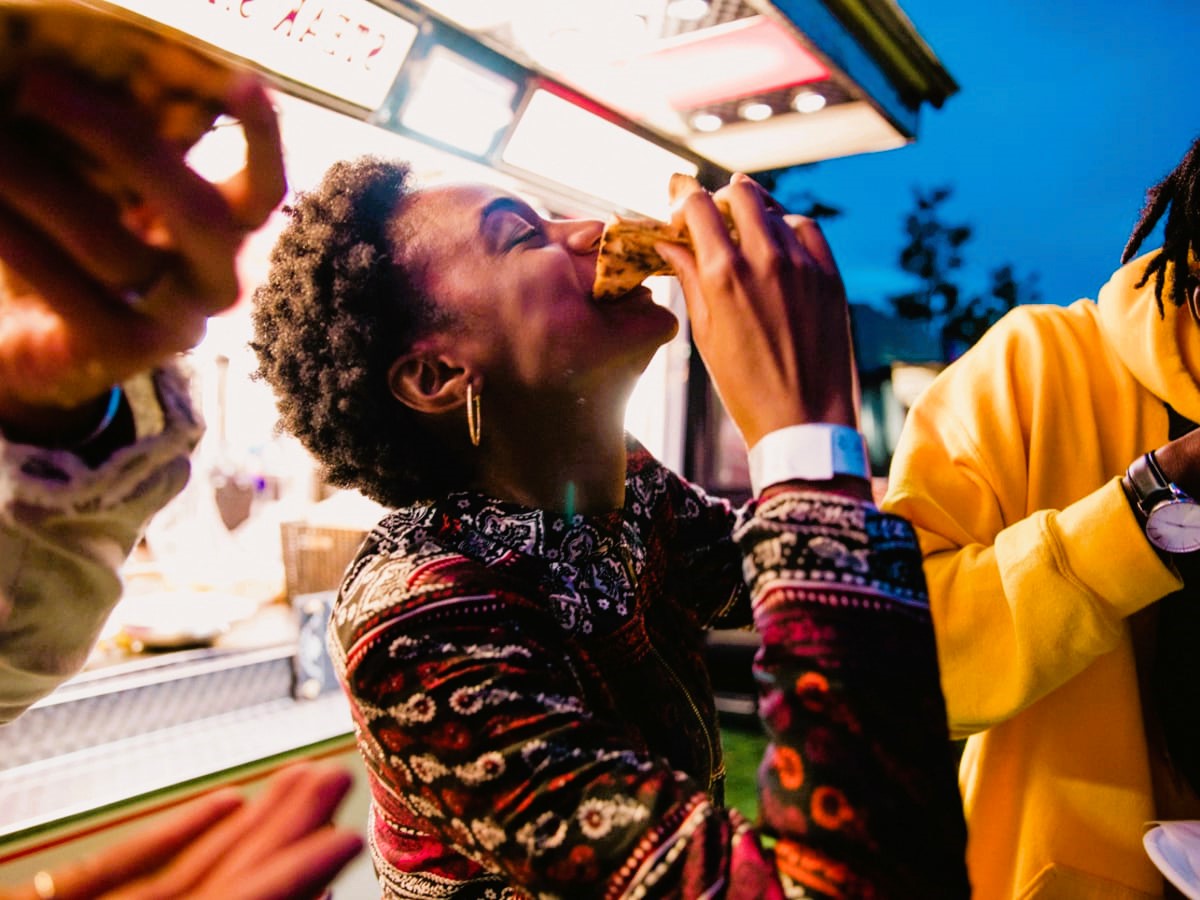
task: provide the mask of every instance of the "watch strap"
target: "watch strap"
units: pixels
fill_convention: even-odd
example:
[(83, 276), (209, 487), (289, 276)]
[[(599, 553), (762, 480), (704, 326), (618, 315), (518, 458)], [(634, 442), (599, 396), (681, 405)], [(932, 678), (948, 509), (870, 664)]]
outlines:
[(768, 433), (749, 450), (749, 466), (751, 486), (755, 496), (770, 485), (792, 480), (827, 481), (838, 475), (848, 475), (866, 479), (871, 478), (865, 439), (861, 432), (847, 426), (822, 423), (809, 423), (785, 427)]
[(1126, 474), (1136, 502), (1143, 516), (1147, 515), (1156, 503), (1173, 495), (1170, 482), (1164, 477), (1151, 451), (1135, 459), (1128, 468)]

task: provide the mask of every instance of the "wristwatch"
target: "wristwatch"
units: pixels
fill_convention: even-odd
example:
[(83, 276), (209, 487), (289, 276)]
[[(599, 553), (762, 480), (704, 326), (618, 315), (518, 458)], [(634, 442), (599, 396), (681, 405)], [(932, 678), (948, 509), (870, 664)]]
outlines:
[(1169, 553), (1181, 554), (1200, 550), (1200, 505), (1193, 498), (1167, 479), (1159, 467), (1153, 453), (1149, 452), (1133, 461), (1125, 474), (1134, 499), (1144, 519), (1144, 531), (1149, 541), (1156, 547)]

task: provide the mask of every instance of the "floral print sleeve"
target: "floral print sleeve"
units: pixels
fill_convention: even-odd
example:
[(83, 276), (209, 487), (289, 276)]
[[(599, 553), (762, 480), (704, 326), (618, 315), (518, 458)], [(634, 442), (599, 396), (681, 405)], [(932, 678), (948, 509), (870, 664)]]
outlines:
[(822, 493), (794, 491), (751, 506), (735, 535), (741, 548), (762, 648), (755, 662), (760, 715), (770, 741), (760, 774), (761, 830), (778, 838), (773, 848), (779, 871), (807, 888), (808, 896), (945, 898), (970, 896), (964, 862), (966, 834), (955, 777), (920, 553), (910, 523), (879, 511), (872, 504)]
[(756, 827), (712, 801), (705, 784), (636, 726), (635, 706), (655, 708), (664, 702), (653, 678), (640, 679), (641, 693), (618, 694), (603, 665), (646, 665), (637, 639), (625, 660), (593, 654), (577, 635), (566, 633), (508, 555), (483, 564), (432, 539), (426, 527), (378, 530), (348, 575), (331, 626), (331, 648), (349, 696), (373, 792), (372, 848), (384, 896), (401, 898), (836, 897), (966, 897), (965, 836), (954, 781), (918, 551), (908, 526), (863, 504), (796, 492), (749, 509), (735, 533), (764, 646), (756, 664), (763, 720), (772, 739), (760, 775), (762, 823)]

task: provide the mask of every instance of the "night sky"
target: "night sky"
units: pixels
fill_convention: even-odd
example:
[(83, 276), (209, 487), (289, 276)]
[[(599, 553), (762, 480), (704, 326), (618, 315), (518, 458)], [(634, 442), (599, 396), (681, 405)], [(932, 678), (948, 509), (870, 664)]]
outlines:
[(811, 191), (845, 213), (825, 226), (853, 302), (875, 302), (904, 283), (895, 260), (903, 243), (902, 218), (912, 205), (912, 188), (950, 185), (955, 194), (944, 206), (946, 220), (973, 226), (974, 236), (964, 249), (968, 269), (962, 283), (968, 292), (984, 289), (988, 270), (1011, 262), (1019, 278), (1036, 271), (1043, 302), (1063, 304), (1095, 294), (1117, 264), (1148, 187), (1174, 167), (1200, 131), (1200, 0), (898, 0), (903, 9), (961, 88), (940, 110), (924, 106), (916, 143), (902, 149), (825, 162), (791, 173), (786, 186)]

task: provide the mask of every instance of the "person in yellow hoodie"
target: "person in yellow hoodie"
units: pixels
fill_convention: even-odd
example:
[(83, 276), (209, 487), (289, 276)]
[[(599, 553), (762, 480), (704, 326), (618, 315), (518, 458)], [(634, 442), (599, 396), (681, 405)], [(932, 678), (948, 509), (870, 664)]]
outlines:
[[(960, 775), (969, 829), (968, 865), (976, 898), (1134, 898), (1172, 896), (1142, 845), (1147, 822), (1200, 817), (1200, 629), (1200, 595), (1199, 578), (1190, 575), (1200, 534), (1200, 431), (1188, 433), (1200, 416), (1200, 150), (1198, 139), (1176, 169), (1151, 190), (1118, 269), (1093, 302), (1016, 308), (937, 378), (910, 411), (892, 466), (885, 508), (914, 522), (924, 555), (951, 731), (967, 740)], [(1135, 259), (1144, 239), (1166, 217), (1162, 248)], [(1177, 498), (1160, 481), (1182, 490)]]

